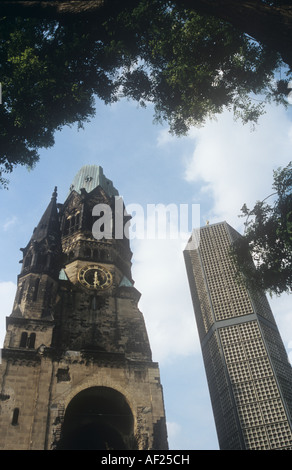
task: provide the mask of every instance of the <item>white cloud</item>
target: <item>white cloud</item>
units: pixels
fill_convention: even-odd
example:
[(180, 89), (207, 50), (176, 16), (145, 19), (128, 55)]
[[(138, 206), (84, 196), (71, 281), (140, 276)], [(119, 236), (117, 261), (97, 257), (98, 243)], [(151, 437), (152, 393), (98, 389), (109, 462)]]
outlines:
[[(189, 234), (180, 230), (181, 215), (179, 206), (176, 211), (174, 205), (165, 205), (159, 204), (146, 210), (131, 212), (132, 207), (127, 206), (127, 211), (132, 214), (131, 247), (133, 254), (133, 265), (132, 270), (135, 286), (142, 294), (139, 304), (140, 309), (144, 317), (154, 360), (160, 363), (170, 361), (177, 356), (186, 356), (192, 354), (198, 350), (199, 344), (184, 261), (183, 252), (187, 244)], [(190, 213), (187, 217), (192, 217)]]
[(6, 231), (7, 231), (16, 224), (17, 220), (17, 217), (15, 216), (10, 217), (12, 218), (7, 219), (3, 225), (3, 230)]
[(6, 331), (5, 328), (5, 318), (11, 314), (12, 309), (16, 291), (16, 285), (12, 282), (0, 282), (0, 347), (2, 347)]
[(169, 440), (175, 439), (181, 432), (181, 428), (180, 424), (179, 424), (175, 422), (167, 422), (167, 428), (168, 436)]
[(177, 141), (177, 138), (172, 134), (171, 134), (167, 128), (165, 128), (158, 133), (157, 142), (158, 147), (163, 147), (167, 145), (171, 144)]
[[(237, 218), (243, 203), (247, 203), (248, 207), (252, 207), (257, 200), (262, 200), (272, 192), (273, 170), (281, 166), (286, 166), (291, 159), (292, 137), (292, 124), (287, 112), (282, 107), (275, 107), (262, 117), (259, 125), (253, 133), (239, 122), (234, 122), (231, 114), (225, 113), (219, 117), (217, 122), (210, 122), (203, 129), (193, 130), (192, 136), (195, 142), (195, 149), (186, 166), (185, 177), (188, 182), (201, 186), (202, 199), (207, 192), (213, 196), (213, 204), (207, 216), (211, 223), (225, 220), (238, 230), (242, 229), (242, 219)], [(292, 329), (291, 298), (285, 294), (279, 298), (273, 298), (270, 302), (281, 336), (291, 359), (292, 355), (287, 344), (292, 344)]]
[[(201, 128), (192, 130), (189, 137), (194, 143), (194, 151), (186, 160), (184, 155), (181, 162), (185, 167), (185, 180), (194, 186), (194, 200), (201, 199), (202, 207), (205, 200), (212, 201), (207, 213), (201, 215), (212, 223), (225, 220), (238, 230), (242, 231), (243, 219), (237, 217), (244, 202), (251, 208), (257, 200), (262, 200), (272, 192), (273, 170), (287, 165), (291, 159), (292, 135), (292, 123), (288, 113), (281, 107), (271, 107), (261, 119), (254, 132), (247, 126), (243, 126), (241, 122), (235, 122), (231, 113), (225, 112), (215, 121), (211, 121)], [(292, 357), (292, 328), (291, 301), (289, 296), (284, 295), (279, 298), (272, 298), (271, 305), (282, 337), (291, 359)], [(190, 294), (188, 289), (183, 267), (176, 259), (172, 262), (162, 258), (162, 264), (166, 264), (166, 272), (171, 265), (171, 273), (178, 269), (180, 278), (178, 290), (175, 283), (171, 284), (159, 266), (157, 274), (161, 277), (160, 284), (163, 293), (162, 298), (166, 296), (166, 284), (177, 299), (177, 307), (184, 296), (189, 298)], [(158, 140), (158, 145), (166, 147), (173, 145), (173, 138), (163, 129)], [(155, 304), (152, 308), (151, 288), (149, 284), (149, 295), (147, 285), (146, 296), (149, 300), (146, 306), (155, 310)], [(172, 320), (167, 328), (168, 340), (172, 338), (173, 332), (171, 328)], [(170, 305), (171, 312), (176, 304), (175, 300)], [(163, 250), (157, 249), (158, 260)], [(144, 262), (148, 263), (146, 253), (144, 252)], [(163, 246), (163, 249), (171, 251), (170, 247)], [(192, 329), (191, 335), (195, 335)]]
[(215, 121), (208, 122), (204, 128), (192, 130), (191, 136), (195, 142), (195, 148), (187, 163), (185, 171), (185, 179), (190, 183), (196, 183), (200, 185), (202, 199), (207, 192), (213, 197), (213, 206), (208, 215), (211, 223), (226, 220), (236, 228), (240, 227), (242, 220), (237, 217), (244, 202), (252, 207), (257, 200), (263, 199), (271, 193), (271, 189), (273, 177), (273, 169), (287, 165), (291, 158), (292, 126), (287, 114), (283, 108), (275, 107), (262, 117), (258, 126), (255, 131), (251, 131), (249, 127), (234, 121), (231, 113), (225, 112)]
[(131, 243), (134, 254), (133, 274), (135, 285), (142, 294), (139, 306), (144, 316), (154, 360), (162, 363), (178, 356), (191, 355), (199, 349), (199, 343), (188, 283), (183, 256), (183, 250), (186, 244), (180, 240), (167, 240), (135, 240)]
[(284, 294), (280, 297), (276, 297), (268, 298), (269, 302), (275, 318), (279, 331), (287, 351), (291, 363), (292, 365), (292, 316), (291, 299), (291, 295)]

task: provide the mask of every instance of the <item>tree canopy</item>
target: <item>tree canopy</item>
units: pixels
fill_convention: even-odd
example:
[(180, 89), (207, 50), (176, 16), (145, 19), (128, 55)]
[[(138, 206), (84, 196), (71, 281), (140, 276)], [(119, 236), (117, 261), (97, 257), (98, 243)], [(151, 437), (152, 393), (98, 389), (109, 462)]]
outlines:
[[(242, 216), (246, 218), (245, 226), (246, 228), (244, 236), (237, 239), (232, 248), (232, 256), (237, 266), (238, 278), (250, 289), (261, 288), (273, 294), (279, 295), (284, 292), (291, 293), (292, 287), (292, 161), (284, 168), (280, 168), (274, 172), (274, 181), (273, 188), (275, 192), (263, 201), (258, 201), (252, 209), (248, 209), (245, 203), (242, 209)], [(269, 198), (274, 199), (273, 204), (268, 204)]]
[[(246, 123), (255, 122), (263, 111), (265, 101), (272, 100), (285, 104), (288, 91), (289, 73), (279, 81), (275, 82), (275, 73), (283, 63), (280, 52), (263, 42), (255, 41), (239, 27), (222, 18), (198, 12), (198, 4), (208, 4), (210, 0), (186, 2), (182, 1), (150, 0), (97, 0), (87, 2), (73, 1), (69, 2), (37, 1), (0, 2), (0, 10), (8, 15), (0, 19), (0, 63), (2, 90), (2, 104), (0, 108), (0, 183), (5, 184), (5, 173), (9, 173), (18, 164), (33, 166), (37, 162), (39, 149), (54, 145), (54, 133), (64, 126), (76, 123), (80, 126), (95, 115), (96, 98), (106, 103), (112, 103), (123, 97), (135, 100), (143, 106), (151, 103), (154, 107), (155, 121), (168, 121), (172, 132), (178, 135), (186, 133), (191, 126), (203, 124), (206, 119), (222, 112), (225, 107), (229, 108)], [(257, 0), (240, 2), (246, 4), (262, 3), (277, 6), (278, 2), (261, 2)], [(18, 16), (12, 16), (9, 7), (19, 5)], [(220, 4), (232, 4), (231, 0), (219, 0)], [(91, 7), (95, 7), (96, 14), (87, 14)], [(80, 10), (80, 4), (87, 8), (86, 12)], [(63, 7), (61, 13), (54, 10)], [(41, 10), (44, 5), (49, 8)], [(72, 17), (74, 7), (74, 22)]]

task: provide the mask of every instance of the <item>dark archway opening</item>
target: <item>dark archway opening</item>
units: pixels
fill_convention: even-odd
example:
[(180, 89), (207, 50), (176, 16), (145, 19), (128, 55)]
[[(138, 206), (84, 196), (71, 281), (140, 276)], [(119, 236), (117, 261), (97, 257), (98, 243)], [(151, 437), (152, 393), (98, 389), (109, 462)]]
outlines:
[(123, 395), (115, 390), (105, 387), (91, 387), (77, 394), (71, 401), (67, 407), (62, 428), (61, 438), (57, 449), (62, 450), (128, 450), (137, 448), (134, 436), (134, 419), (130, 408)]

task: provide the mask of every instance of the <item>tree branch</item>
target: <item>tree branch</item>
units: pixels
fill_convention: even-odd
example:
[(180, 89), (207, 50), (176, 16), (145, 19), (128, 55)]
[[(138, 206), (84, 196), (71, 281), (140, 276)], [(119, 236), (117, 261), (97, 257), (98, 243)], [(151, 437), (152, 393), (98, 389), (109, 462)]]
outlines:
[[(189, 10), (193, 10), (200, 14), (211, 15), (230, 23), (236, 28), (252, 37), (258, 41), (281, 54), (283, 60), (292, 68), (292, 5), (286, 5), (270, 6), (261, 0), (173, 0), (175, 4)], [(0, 16), (15, 16), (46, 18), (65, 21), (82, 16), (90, 19), (100, 12), (101, 8), (109, 7), (112, 13), (116, 8), (120, 10), (125, 6), (138, 4), (140, 0), (89, 0), (85, 1), (79, 0), (67, 0), (61, 1), (44, 0), (40, 1), (34, 0), (1, 0), (0, 5)]]
[(84, 15), (89, 17), (93, 14), (97, 13), (100, 9), (102, 7), (109, 3), (109, 0), (90, 0), (86, 1), (76, 0), (54, 1), (48, 0), (2, 0), (0, 4), (0, 12), (1, 16), (15, 16), (31, 17), (55, 19), (60, 19), (69, 17), (71, 18), (77, 15)]
[(200, 13), (214, 16), (228, 22), (241, 31), (249, 35), (258, 41), (281, 54), (283, 60), (292, 68), (292, 5), (270, 6), (260, 0), (176, 0), (177, 4)]

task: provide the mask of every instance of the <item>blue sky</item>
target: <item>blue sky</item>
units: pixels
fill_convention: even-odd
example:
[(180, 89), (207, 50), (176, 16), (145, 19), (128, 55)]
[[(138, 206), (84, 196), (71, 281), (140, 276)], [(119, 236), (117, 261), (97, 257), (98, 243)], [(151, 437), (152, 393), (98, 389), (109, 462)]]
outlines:
[[(0, 190), (1, 209), (0, 230), (0, 338), (2, 344), (5, 333), (5, 317), (10, 315), (18, 275), (20, 270), (21, 248), (25, 246), (48, 203), (55, 186), (58, 186), (58, 202), (64, 202), (74, 176), (83, 165), (92, 164), (101, 165), (106, 176), (112, 180), (126, 204), (139, 204), (146, 208), (146, 204), (200, 204), (201, 225), (225, 220), (242, 233), (242, 219), (237, 217), (244, 202), (250, 207), (258, 200), (264, 199), (271, 191), (273, 169), (287, 165), (291, 159), (292, 137), (292, 108), (269, 107), (254, 132), (239, 122), (234, 122), (232, 115), (227, 111), (200, 129), (192, 129), (187, 137), (175, 138), (169, 134), (167, 126), (154, 125), (152, 108), (140, 109), (134, 103), (124, 100), (109, 107), (98, 102), (96, 117), (81, 130), (66, 128), (56, 134), (55, 147), (41, 152), (40, 161), (33, 171), (18, 167), (10, 177), (9, 191)], [(159, 362), (164, 394), (170, 449), (218, 450), (218, 444), (183, 258), (184, 240), (135, 240), (131, 243), (133, 254), (133, 275), (137, 288), (142, 294), (139, 306), (145, 317), (154, 360)], [(286, 348), (291, 358), (292, 348), (292, 317), (289, 297), (285, 295), (270, 302)]]

